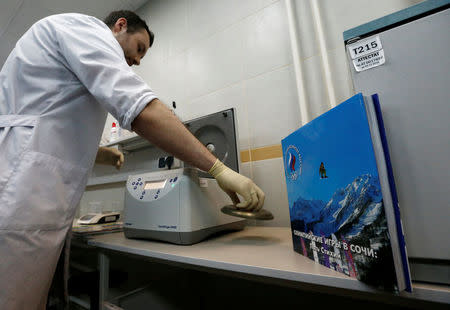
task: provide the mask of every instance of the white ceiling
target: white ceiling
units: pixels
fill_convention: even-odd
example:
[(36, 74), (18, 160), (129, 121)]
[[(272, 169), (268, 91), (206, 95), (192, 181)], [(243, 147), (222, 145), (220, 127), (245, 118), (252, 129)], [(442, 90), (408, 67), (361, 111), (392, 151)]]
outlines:
[(0, 67), (1, 67), (19, 38), (33, 23), (42, 18), (54, 14), (72, 12), (82, 13), (94, 16), (103, 19), (110, 12), (116, 10), (125, 9), (135, 11), (149, 0), (0, 0)]

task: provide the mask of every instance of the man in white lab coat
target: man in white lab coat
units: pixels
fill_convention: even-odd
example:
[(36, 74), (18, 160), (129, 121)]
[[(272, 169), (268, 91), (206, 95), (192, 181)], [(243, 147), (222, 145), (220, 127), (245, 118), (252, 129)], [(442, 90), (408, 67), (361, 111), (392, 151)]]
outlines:
[[(88, 172), (94, 164), (107, 113), (111, 113), (124, 129), (133, 130), (167, 152), (213, 175), (221, 187), (239, 207), (249, 210), (260, 210), (264, 201), (264, 193), (249, 179), (231, 170), (220, 162), (190, 133), (176, 117), (157, 97), (145, 82), (131, 70), (130, 66), (138, 65), (153, 42), (153, 35), (144, 22), (131, 11), (114, 12), (103, 22), (93, 17), (79, 14), (54, 15), (38, 21), (20, 39), (6, 61), (0, 74), (0, 309), (45, 309), (47, 294), (64, 239), (72, 223), (76, 207), (87, 183)], [(238, 192), (244, 199), (239, 203)]]

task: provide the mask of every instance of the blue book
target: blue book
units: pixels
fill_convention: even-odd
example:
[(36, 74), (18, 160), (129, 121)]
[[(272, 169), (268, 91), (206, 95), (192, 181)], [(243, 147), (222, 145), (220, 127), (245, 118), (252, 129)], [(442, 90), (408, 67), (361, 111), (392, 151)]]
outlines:
[(378, 96), (374, 95), (368, 97), (358, 94), (303, 126), (282, 140), (282, 146), (294, 250), (318, 263), (383, 290), (398, 292), (404, 290), (412, 292), (411, 280), (396, 191)]

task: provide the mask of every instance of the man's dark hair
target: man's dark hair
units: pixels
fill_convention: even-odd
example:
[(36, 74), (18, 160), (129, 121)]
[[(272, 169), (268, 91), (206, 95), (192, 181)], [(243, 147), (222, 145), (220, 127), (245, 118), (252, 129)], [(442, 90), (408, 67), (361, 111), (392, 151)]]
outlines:
[(149, 35), (150, 39), (150, 47), (152, 46), (154, 39), (154, 35), (152, 31), (148, 27), (145, 21), (141, 19), (138, 15), (131, 11), (125, 10), (118, 11), (113, 11), (104, 19), (104, 23), (111, 29), (119, 18), (125, 18), (127, 21), (127, 33), (133, 33), (142, 29), (145, 29)]

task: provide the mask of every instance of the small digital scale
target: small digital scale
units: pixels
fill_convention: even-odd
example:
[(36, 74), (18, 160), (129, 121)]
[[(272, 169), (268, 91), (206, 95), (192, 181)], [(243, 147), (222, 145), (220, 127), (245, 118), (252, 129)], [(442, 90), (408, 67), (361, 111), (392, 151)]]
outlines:
[(99, 224), (115, 222), (120, 218), (120, 213), (114, 212), (109, 212), (107, 213), (101, 213), (103, 214), (95, 213), (89, 213), (83, 216), (77, 220), (77, 224), (86, 225), (95, 224)]

